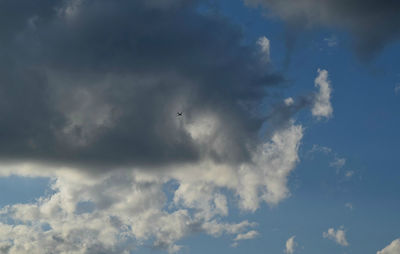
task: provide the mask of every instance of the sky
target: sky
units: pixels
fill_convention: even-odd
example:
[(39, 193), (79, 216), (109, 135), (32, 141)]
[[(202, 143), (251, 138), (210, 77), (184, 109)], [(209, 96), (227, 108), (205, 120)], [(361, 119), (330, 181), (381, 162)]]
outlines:
[(98, 254), (103, 253), (130, 254), (164, 253), (341, 254), (361, 253), (400, 254), (400, 147), (400, 63), (400, 2), (393, 0), (145, 0), (0, 0), (0, 253)]

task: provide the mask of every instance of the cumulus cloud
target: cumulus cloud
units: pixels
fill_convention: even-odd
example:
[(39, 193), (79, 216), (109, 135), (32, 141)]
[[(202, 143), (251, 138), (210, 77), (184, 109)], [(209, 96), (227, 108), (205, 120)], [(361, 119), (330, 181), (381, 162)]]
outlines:
[(341, 228), (340, 228), (336, 230), (333, 228), (329, 228), (327, 232), (323, 232), (323, 237), (334, 241), (338, 244), (342, 246), (348, 246), (349, 244), (346, 238), (346, 232), (342, 226)]
[(328, 73), (326, 70), (322, 70), (318, 69), (318, 73), (319, 73), (316, 79), (315, 80), (315, 86), (319, 88), (319, 90), (315, 97), (314, 105), (313, 106), (312, 111), (312, 115), (318, 118), (322, 118), (323, 117), (328, 118), (332, 116), (333, 111), (330, 100), (331, 94), (331, 88), (330, 83), (328, 79)]
[(400, 253), (400, 238), (393, 241), (387, 246), (383, 249), (377, 252), (377, 254), (393, 254)]
[[(171, 252), (176, 252), (181, 248), (175, 242), (192, 233), (203, 232), (215, 236), (240, 234), (255, 226), (255, 223), (244, 221), (237, 223), (218, 222), (219, 213), (209, 216), (214, 208), (212, 206), (203, 209), (211, 209), (207, 214), (201, 209), (190, 211), (193, 206), (188, 206), (168, 203), (163, 187), (170, 180), (153, 174), (123, 170), (103, 175), (99, 178), (87, 177), (80, 174), (78, 178), (62, 176), (55, 177), (51, 187), (54, 193), (48, 196), (41, 197), (37, 202), (29, 204), (17, 204), (4, 207), (0, 212), (0, 241), (9, 253), (41, 253), (45, 252), (60, 253), (129, 253), (150, 240), (155, 248), (166, 249)], [(78, 211), (78, 206), (84, 202), (91, 203), (93, 209)], [(175, 196), (179, 195), (177, 190), (173, 193), (168, 193)], [(165, 205), (173, 205), (169, 209), (165, 209)]]
[(284, 253), (285, 252), (287, 254), (293, 254), (295, 250), (295, 248), (297, 245), (297, 244), (294, 240), (295, 236), (290, 237), (286, 242), (285, 247)]
[(358, 55), (362, 60), (369, 60), (389, 42), (399, 39), (400, 35), (400, 19), (398, 14), (400, 10), (400, 4), (398, 1), (362, 0), (328, 0), (324, 1), (314, 0), (301, 0), (297, 1), (287, 0), (243, 0), (247, 3), (254, 6), (262, 6), (266, 8), (271, 16), (276, 16), (287, 22), (294, 30), (317, 27), (338, 28), (343, 29), (351, 33), (355, 39), (355, 48)]

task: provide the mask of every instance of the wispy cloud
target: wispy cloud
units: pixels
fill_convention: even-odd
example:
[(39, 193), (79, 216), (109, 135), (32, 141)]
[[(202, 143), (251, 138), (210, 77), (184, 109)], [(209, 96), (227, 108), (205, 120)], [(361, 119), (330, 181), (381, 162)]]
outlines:
[(332, 152), (332, 149), (328, 147), (319, 145), (318, 144), (314, 144), (312, 147), (312, 149), (307, 152), (310, 154), (318, 153), (320, 152), (326, 154), (328, 154)]
[(335, 157), (333, 161), (329, 163), (329, 166), (334, 167), (338, 169), (339, 169), (343, 168), (346, 163), (346, 159), (344, 158)]
[(338, 45), (338, 40), (336, 36), (334, 35), (331, 36), (326, 38), (324, 38), (324, 43), (325, 41), (329, 48), (330, 47), (334, 47)]
[(246, 233), (239, 234), (235, 237), (234, 241), (231, 246), (233, 247), (237, 247), (238, 245), (238, 241), (247, 240), (253, 239), (254, 238), (258, 236), (259, 236), (259, 232), (253, 230)]

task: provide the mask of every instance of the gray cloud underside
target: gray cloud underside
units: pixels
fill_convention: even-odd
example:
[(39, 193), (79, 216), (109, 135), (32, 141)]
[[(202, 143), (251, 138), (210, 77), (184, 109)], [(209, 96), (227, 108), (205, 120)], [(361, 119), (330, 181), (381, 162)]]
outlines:
[[(199, 10), (196, 1), (168, 1), (163, 3), (125, 0), (117, 1), (22, 1), (0, 0), (0, 160), (31, 160), (97, 166), (137, 166), (196, 161), (206, 157), (218, 162), (235, 163), (248, 160), (251, 152), (257, 144), (257, 133), (263, 121), (248, 112), (266, 96), (266, 87), (282, 82), (282, 76), (270, 72), (253, 46), (244, 45), (240, 29), (222, 17)], [(201, 115), (213, 115), (223, 124), (215, 125), (210, 137), (205, 141), (199, 142), (187, 128)], [(175, 115), (177, 111), (184, 111), (184, 117), (178, 119)], [(211, 145), (216, 139), (219, 145)]]
[(293, 27), (301, 28), (310, 27), (325, 27), (342, 28), (352, 33), (355, 37), (355, 48), (358, 55), (362, 60), (369, 60), (388, 43), (399, 38), (400, 34), (400, 2), (396, 0), (387, 0), (385, 1), (375, 0), (299, 0), (295, 1), (291, 0), (243, 0), (247, 3), (254, 5), (266, 7), (271, 15), (278, 16), (289, 23)]

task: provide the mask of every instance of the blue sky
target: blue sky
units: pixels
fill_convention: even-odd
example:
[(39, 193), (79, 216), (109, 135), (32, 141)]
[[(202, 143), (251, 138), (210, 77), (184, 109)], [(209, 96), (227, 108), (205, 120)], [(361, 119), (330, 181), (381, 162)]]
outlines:
[[(69, 0), (28, 6), (24, 11), (4, 0), (3, 9), (16, 14), (0, 33), (1, 61), (0, 96), (3, 100), (0, 133), (4, 141), (0, 148), (0, 253), (288, 253), (361, 253), (400, 254), (400, 190), (399, 151), (400, 107), (399, 32), (387, 25), (393, 23), (400, 27), (400, 20), (376, 0), (369, 7), (388, 12), (387, 18), (370, 25), (370, 35), (365, 35), (361, 22), (373, 16), (368, 8), (343, 7), (342, 1), (299, 1), (299, 6), (288, 0), (282, 1), (283, 7), (269, 0), (172, 1), (160, 2), (123, 1), (119, 2)], [(301, 12), (313, 3), (316, 10)], [(353, 0), (354, 6), (363, 5), (363, 0)], [(263, 49), (259, 38), (270, 43)], [(184, 116), (175, 116), (175, 111), (182, 111)], [(400, 4), (393, 3), (392, 8), (400, 9)], [(306, 23), (296, 23), (298, 17)]]

